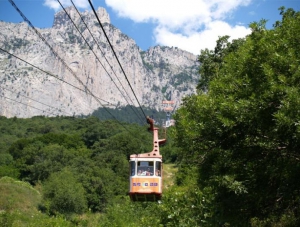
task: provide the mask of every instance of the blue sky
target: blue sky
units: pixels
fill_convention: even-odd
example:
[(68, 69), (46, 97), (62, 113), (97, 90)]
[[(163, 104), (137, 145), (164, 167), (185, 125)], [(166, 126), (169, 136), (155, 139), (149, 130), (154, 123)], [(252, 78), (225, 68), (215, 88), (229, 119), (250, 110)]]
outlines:
[[(124, 33), (135, 40), (137, 44), (141, 49), (146, 50), (150, 47), (156, 45), (175, 46), (198, 55), (201, 49), (213, 49), (218, 36), (228, 35), (232, 38), (238, 38), (246, 36), (250, 32), (249, 25), (252, 22), (267, 18), (268, 22), (267, 27), (271, 29), (276, 20), (281, 20), (278, 9), (281, 5), (299, 11), (300, 9), (300, 0), (92, 0), (93, 4), (95, 8), (102, 7), (106, 9), (110, 16), (111, 23), (118, 28)], [(56, 0), (14, 0), (15, 3), (34, 26), (41, 28), (51, 27), (53, 22), (54, 14), (61, 9)], [(8, 0), (0, 0), (0, 20), (4, 21), (17, 23), (23, 21), (18, 12), (14, 9)], [(91, 10), (88, 0), (72, 0), (80, 11)], [(71, 5), (70, 0), (60, 0), (65, 7)]]

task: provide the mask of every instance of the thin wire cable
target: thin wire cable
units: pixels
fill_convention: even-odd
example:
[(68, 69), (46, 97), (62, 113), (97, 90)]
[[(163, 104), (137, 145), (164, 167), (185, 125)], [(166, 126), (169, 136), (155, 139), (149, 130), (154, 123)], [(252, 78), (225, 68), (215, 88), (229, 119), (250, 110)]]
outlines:
[(104, 106), (102, 104), (98, 98), (89, 90), (77, 76), (68, 66), (63, 60), (63, 59), (59, 57), (59, 56), (54, 50), (51, 46), (37, 30), (32, 24), (21, 11), (16, 5), (13, 1), (14, 0), (9, 0), (9, 1), (12, 5), (19, 13), (22, 17), (31, 27), (35, 32), (44, 42), (50, 49), (53, 53), (64, 65), (72, 74), (78, 81), (79, 83), (83, 85), (86, 91), (88, 91), (89, 95), (90, 95), (97, 100), (96, 101), (106, 110), (108, 114), (112, 116), (112, 118), (118, 122), (124, 129), (134, 136), (134, 134), (127, 129), (121, 122), (117, 120), (113, 114)]
[[(12, 54), (5, 50), (0, 47), (0, 50), (7, 53), (8, 54), (31, 66), (55, 78), (71, 86), (76, 89), (77, 89), (82, 92), (86, 93), (86, 91), (80, 88), (75, 86), (75, 85), (69, 83), (55, 75), (52, 74), (34, 65), (30, 63), (25, 60), (24, 60), (13, 54)], [(109, 106), (110, 104), (110, 103), (102, 99), (101, 100), (108, 103)], [(92, 108), (88, 106), (89, 108), (93, 110)], [(71, 115), (73, 115), (72, 113)]]
[(106, 107), (102, 105), (101, 100), (96, 97), (78, 77), (73, 71), (56, 52), (51, 46), (45, 39), (37, 30), (32, 24), (21, 11), (16, 5), (13, 1), (14, 0), (9, 0), (12, 5), (19, 13), (24, 20), (25, 21), (27, 22), (39, 37), (39, 38), (43, 40), (45, 44), (49, 47), (52, 52), (58, 59), (58, 60), (62, 62), (63, 64), (68, 70), (77, 80), (85, 89), (85, 93), (86, 91), (107, 111), (108, 115), (109, 114), (115, 119), (116, 119), (107, 109)]
[[(71, 2), (76, 10), (82, 21), (92, 37), (96, 44), (102, 55), (106, 61), (107, 63), (110, 67), (115, 76), (121, 85), (123, 89), (127, 95), (132, 104), (132, 106), (130, 105), (126, 99), (125, 99), (129, 105), (132, 110), (143, 123), (144, 121), (142, 118), (139, 112), (136, 112), (135, 109), (133, 109), (134, 104), (132, 100), (126, 90), (116, 74), (116, 73), (113, 69), (113, 68), (110, 64), (108, 60), (105, 56), (105, 54), (100, 47), (99, 44), (88, 27), (79, 11), (78, 10), (73, 1), (71, 0)], [(121, 91), (119, 92), (123, 95)], [(103, 68), (105, 69), (104, 66)], [(108, 73), (106, 70), (105, 71)], [(124, 95), (123, 97), (125, 98)]]
[(54, 115), (53, 112), (49, 112), (45, 110), (40, 109), (36, 107), (29, 105), (13, 99), (7, 97), (0, 94), (0, 97), (2, 97), (9, 100), (19, 103), (23, 105), (29, 106), (30, 107), (34, 109), (41, 110), (39, 111), (45, 112), (51, 115)]
[(102, 107), (102, 103), (100, 101), (87, 87), (78, 77), (73, 71), (65, 62), (56, 52), (51, 46), (45, 39), (32, 24), (20, 10), (13, 1), (14, 0), (9, 0), (12, 5), (19, 13), (24, 20), (25, 21), (27, 22), (43, 42), (49, 47), (52, 52), (58, 59), (68, 70), (77, 80), (85, 89), (89, 94), (97, 100)]
[[(82, 34), (72, 19), (63, 6), (59, 0), (57, 0), (61, 6), (63, 10), (64, 10), (66, 14), (69, 18), (73, 24), (76, 29), (84, 40), (88, 46), (95, 56), (96, 58), (107, 73), (109, 76), (109, 74), (106, 70), (104, 66), (101, 62), (97, 56), (94, 52), (92, 48)], [(114, 82), (111, 77), (109, 78)], [(116, 87), (118, 86), (114, 83)], [(121, 94), (123, 93), (119, 90), (121, 93)]]
[(68, 115), (73, 115), (67, 112), (63, 111), (60, 109), (56, 107), (51, 106), (47, 104), (43, 103), (39, 101), (26, 96), (18, 93), (9, 89), (5, 88), (1, 86), (0, 85), (0, 89), (3, 89), (9, 91), (18, 95), (19, 96), (21, 96), (27, 99), (29, 99), (33, 101), (49, 107), (57, 110), (60, 112), (66, 113)]
[[(20, 58), (13, 54), (12, 54), (5, 50), (0, 47), (0, 50), (20, 60), (41, 71), (69, 85), (83, 92), (85, 92), (84, 90), (73, 85), (52, 74), (42, 69)], [(0, 96), (5, 98), (22, 104), (41, 111), (51, 113), (49, 114), (56, 115), (52, 113), (54, 112), (50, 112), (37, 108), (27, 104), (25, 104), (19, 101), (11, 99), (0, 94)], [(127, 131), (134, 137), (136, 136), (130, 131), (119, 121), (109, 112), (112, 117)], [(104, 100), (102, 100), (108, 103), (110, 103)]]
[[(86, 92), (80, 88), (77, 87), (65, 81), (50, 73), (45, 71), (34, 65), (14, 55), (5, 50), (3, 50), (0, 46), (0, 50), (7, 53), (16, 58), (28, 64), (33, 67), (38, 69), (47, 74), (54, 77), (59, 80), (64, 82), (73, 87), (83, 92)], [(26, 105), (39, 110), (42, 111), (47, 112), (54, 115), (53, 112), (51, 113), (47, 111), (42, 110), (38, 108), (25, 104), (16, 100), (11, 99), (0, 95), (1, 96), (3, 97), (19, 103)], [(119, 121), (108, 111), (111, 116), (127, 131), (133, 136), (135, 135), (131, 132)]]
[[(129, 106), (129, 102), (128, 101), (122, 92), (112, 78), (109, 73), (105, 68), (103, 64), (102, 64), (100, 60), (97, 56), (95, 52), (94, 52), (92, 47), (90, 46), (88, 42), (80, 31), (76, 24), (74, 22), (71, 17), (63, 6), (59, 0), (57, 0), (64, 11), (69, 18), (70, 20), (73, 24), (76, 29), (84, 40), (85, 42), (93, 53), (98, 61), (106, 72), (114, 84), (120, 92), (121, 94), (128, 104)], [(81, 16), (77, 9), (76, 7), (77, 13)], [(126, 93), (126, 91), (123, 86), (123, 88), (125, 91)], [(138, 118), (141, 117), (137, 115)], [(118, 78), (117, 75), (116, 77)], [(121, 83), (120, 80), (119, 82)], [(128, 93), (127, 95), (129, 96)], [(141, 118), (140, 120), (142, 121)]]
[(88, 0), (93, 11), (103, 32), (113, 52), (122, 71), (135, 97), (142, 112), (145, 118), (147, 118), (147, 117), (141, 106), (141, 105), (132, 87), (130, 83), (122, 66), (113, 48), (112, 44), (111, 44), (107, 35), (104, 29), (96, 12), (92, 3), (91, 4), (91, 0)]
[[(30, 63), (25, 60), (24, 60), (13, 54), (5, 50), (0, 47), (0, 50), (20, 60), (21, 61), (22, 61), (31, 66), (55, 78), (71, 86), (74, 88), (79, 90), (85, 93), (86, 91), (66, 81), (53, 74), (46, 71)], [(99, 99), (107, 103), (108, 104), (113, 105), (109, 102), (104, 100), (97, 97)]]

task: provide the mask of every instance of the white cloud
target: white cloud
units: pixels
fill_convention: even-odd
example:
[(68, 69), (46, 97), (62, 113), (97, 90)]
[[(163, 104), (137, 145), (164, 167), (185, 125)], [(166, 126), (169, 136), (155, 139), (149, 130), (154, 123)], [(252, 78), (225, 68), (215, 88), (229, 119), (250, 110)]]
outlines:
[[(154, 39), (156, 44), (168, 46), (175, 46), (198, 55), (201, 49), (213, 49), (219, 36), (228, 35), (233, 39), (244, 37), (250, 33), (250, 29), (240, 24), (232, 25), (225, 22), (225, 19), (230, 18), (233, 12), (239, 8), (250, 4), (252, 0), (105, 0), (107, 6), (111, 7), (115, 11), (119, 17), (129, 18), (136, 23), (153, 23), (156, 27), (153, 31)], [(56, 0), (45, 0), (44, 4), (52, 9), (57, 10), (61, 8), (59, 4)], [(89, 8), (89, 2), (86, 0), (73, 0), (74, 4), (79, 8), (85, 9)], [(60, 0), (65, 7), (71, 5), (70, 0)]]
[(228, 35), (233, 39), (244, 37), (251, 32), (249, 29), (240, 25), (230, 25), (223, 20), (227, 18), (239, 7), (249, 5), (252, 0), (164, 0), (106, 0), (106, 4), (114, 10), (120, 17), (129, 18), (137, 23), (144, 22), (153, 23), (157, 26), (153, 32), (157, 44), (169, 46), (176, 46), (180, 48), (191, 52), (195, 54), (199, 54), (201, 49), (209, 48), (213, 49), (219, 36)]
[(222, 21), (212, 21), (206, 25), (204, 29), (200, 32), (193, 32), (188, 35), (184, 35), (179, 33), (175, 33), (171, 32), (164, 27), (156, 28), (155, 32), (156, 42), (162, 45), (173, 46), (188, 51), (197, 55), (200, 54), (200, 51), (206, 48), (210, 49), (214, 49), (216, 45), (216, 41), (219, 36), (230, 35), (230, 40), (240, 38), (250, 33), (249, 29), (243, 26), (238, 25), (233, 27), (226, 23)]
[[(55, 10), (56, 11), (61, 9), (61, 7), (57, 0), (45, 0), (44, 3), (44, 5), (50, 8)], [(88, 1), (86, 0), (73, 0), (73, 1), (76, 6), (76, 7), (84, 9), (88, 8), (90, 6)], [(72, 4), (70, 0), (60, 0), (61, 4), (65, 7), (73, 5)]]

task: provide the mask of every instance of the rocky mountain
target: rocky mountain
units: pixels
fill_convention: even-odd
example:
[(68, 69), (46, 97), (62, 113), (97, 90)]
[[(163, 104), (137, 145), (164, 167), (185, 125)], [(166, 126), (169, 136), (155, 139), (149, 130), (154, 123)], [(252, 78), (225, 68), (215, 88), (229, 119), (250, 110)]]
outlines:
[[(31, 117), (37, 115), (55, 116), (60, 115), (86, 115), (103, 106), (111, 108), (129, 105), (139, 106), (136, 97), (141, 105), (156, 109), (163, 109), (162, 101), (168, 99), (175, 100), (177, 108), (180, 105), (182, 98), (194, 93), (199, 78), (197, 56), (175, 47), (164, 47), (158, 46), (152, 47), (146, 51), (142, 51), (133, 40), (110, 23), (110, 18), (104, 8), (99, 8), (96, 12), (126, 75), (124, 75), (94, 14), (88, 11), (82, 12), (80, 17), (75, 8), (69, 7), (65, 9), (74, 22), (72, 22), (63, 10), (56, 13), (52, 28), (35, 28), (37, 32), (24, 22), (17, 24), (0, 21), (0, 81), (0, 115), (8, 117)], [(82, 18), (87, 25), (83, 23)]]

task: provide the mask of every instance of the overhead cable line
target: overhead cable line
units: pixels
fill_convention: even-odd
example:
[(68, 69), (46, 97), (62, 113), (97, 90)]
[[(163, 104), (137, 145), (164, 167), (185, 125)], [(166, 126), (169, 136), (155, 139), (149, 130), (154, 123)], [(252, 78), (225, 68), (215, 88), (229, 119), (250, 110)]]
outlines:
[(38, 31), (31, 23), (26, 17), (19, 9), (15, 4), (13, 1), (14, 0), (9, 0), (10, 2), (13, 6), (19, 13), (22, 17), (31, 27), (39, 37), (50, 49), (54, 55), (58, 58), (58, 60), (62, 62), (62, 63), (68, 70), (77, 80), (85, 89), (89, 94), (97, 100), (102, 107), (102, 103), (100, 101), (87, 87), (73, 71), (65, 62), (56, 52), (52, 47)]
[(31, 108), (39, 110), (43, 112), (46, 112), (51, 115), (54, 115), (53, 112), (49, 112), (38, 108), (27, 104), (21, 102), (7, 97), (0, 94), (0, 97), (2, 97), (9, 100), (19, 103), (23, 105), (29, 106)]
[[(82, 16), (75, 5), (73, 1), (74, 0), (71, 0), (72, 3), (77, 12), (85, 26), (89, 32), (96, 44), (102, 55), (106, 61), (107, 63), (110, 67), (115, 76), (121, 85), (128, 97), (133, 105), (134, 107), (134, 104), (126, 90), (116, 74), (116, 73), (113, 68), (110, 64), (108, 60), (105, 55), (105, 54), (100, 47), (99, 44), (96, 39), (93, 35), (92, 33), (85, 22)], [(129, 105), (133, 112), (137, 115), (136, 111)], [(140, 121), (141, 119), (140, 115), (137, 117), (140, 118)], [(126, 100), (128, 104), (129, 104), (127, 100)], [(138, 112), (139, 115), (140, 113)]]
[(13, 0), (9, 0), (13, 7), (17, 10), (24, 20), (25, 21), (28, 23), (35, 32), (44, 42), (50, 49), (54, 55), (58, 58), (68, 70), (77, 80), (85, 89), (85, 92), (88, 92), (105, 110), (114, 118), (115, 118), (102, 104), (99, 98), (94, 95), (80, 79), (73, 71), (65, 62), (56, 52), (51, 46), (45, 39), (37, 30), (32, 24), (14, 3)]
[[(59, 80), (73, 87), (74, 88), (79, 90), (85, 93), (86, 93), (86, 91), (66, 81), (53, 74), (42, 69), (30, 63), (25, 60), (24, 60), (13, 54), (5, 50), (0, 47), (0, 50), (14, 57), (35, 68)], [(102, 101), (107, 102), (105, 103), (111, 104), (111, 103), (102, 99), (98, 98), (99, 99)]]
[[(105, 55), (105, 54), (100, 47), (99, 44), (88, 27), (79, 11), (78, 10), (73, 1), (71, 0), (72, 3), (77, 12), (85, 26), (89, 32), (96, 44), (102, 55), (106, 61), (107, 63), (110, 67), (115, 76), (121, 85), (127, 95), (133, 106), (134, 106), (134, 104), (132, 100), (124, 87), (119, 78), (116, 74), (116, 73), (113, 68), (113, 66), (111, 66), (108, 60)], [(126, 99), (125, 99), (134, 113), (136, 114), (138, 118), (143, 121), (140, 115), (138, 116), (136, 112), (133, 108), (128, 102)], [(122, 95), (121, 91), (120, 92)], [(139, 115), (139, 112), (138, 113)]]
[[(82, 33), (77, 26), (59, 0), (57, 0), (64, 11), (69, 18), (70, 20), (73, 24), (76, 29), (84, 40), (85, 42), (93, 53), (98, 61), (106, 72), (110, 78), (111, 80), (120, 92), (121, 94), (128, 104), (129, 105), (130, 105), (128, 101), (122, 92), (112, 78), (109, 73), (99, 59), (91, 46), (85, 38)], [(87, 29), (90, 31), (82, 18), (76, 7), (73, 2), (72, 2), (77, 12), (81, 18), (81, 19), (84, 23)], [(125, 89), (119, 79), (116, 74), (115, 75), (125, 91), (127, 95), (132, 103), (133, 105), (133, 103)], [(133, 109), (132, 107), (131, 107), (134, 112), (137, 116), (143, 123), (143, 121), (136, 113)], [(110, 66), (112, 69), (112, 67), (109, 63), (107, 59), (105, 58), (107, 62)], [(103, 52), (101, 51), (104, 57), (105, 57)], [(98, 44), (98, 48), (101, 50), (99, 46)], [(92, 38), (96, 41), (94, 37)]]
[(17, 10), (24, 20), (25, 21), (28, 23), (35, 32), (44, 42), (50, 49), (53, 53), (64, 65), (72, 74), (78, 81), (79, 83), (83, 85), (86, 91), (88, 91), (89, 94), (102, 106), (108, 114), (112, 116), (112, 118), (116, 120), (123, 128), (134, 136), (121, 122), (116, 119), (110, 111), (104, 106), (102, 104), (98, 98), (98, 97), (95, 96), (84, 84), (77, 76), (72, 70), (72, 69), (68, 67), (68, 65), (64, 62), (62, 58), (59, 57), (59, 56), (54, 50), (51, 46), (37, 30), (25, 16), (16, 5), (13, 1), (14, 0), (9, 0), (13, 7)]
[(21, 96), (27, 99), (29, 99), (33, 101), (49, 107), (57, 110), (60, 112), (63, 112), (67, 114), (68, 115), (70, 115), (70, 113), (68, 113), (64, 111), (63, 111), (60, 109), (56, 107), (51, 106), (47, 104), (43, 103), (39, 101), (26, 96), (18, 93), (9, 89), (5, 88), (1, 86), (0, 85), (0, 89), (8, 90), (9, 91), (18, 95), (19, 96)]
[(147, 117), (141, 106), (141, 105), (132, 87), (124, 70), (116, 54), (110, 41), (109, 40), (109, 39), (99, 18), (96, 12), (92, 3), (91, 4), (91, 0), (88, 0), (93, 11), (103, 32), (113, 52), (122, 71), (132, 91), (136, 99), (143, 114), (146, 119)]
[[(82, 89), (71, 84), (60, 78), (59, 77), (52, 74), (30, 63), (24, 60), (13, 54), (12, 54), (5, 50), (0, 47), (0, 50), (16, 58), (41, 71), (63, 82), (83, 92), (85, 92), (86, 91)], [(132, 132), (131, 132), (119, 121), (107, 110), (110, 115), (127, 131), (132, 135), (134, 136)], [(3, 97), (11, 100), (31, 107), (39, 110), (42, 111), (47, 112), (45, 111), (40, 109), (23, 103), (16, 100), (15, 100), (2, 96)], [(110, 104), (110, 103), (102, 99), (101, 100)], [(51, 114), (53, 114), (52, 112)]]

